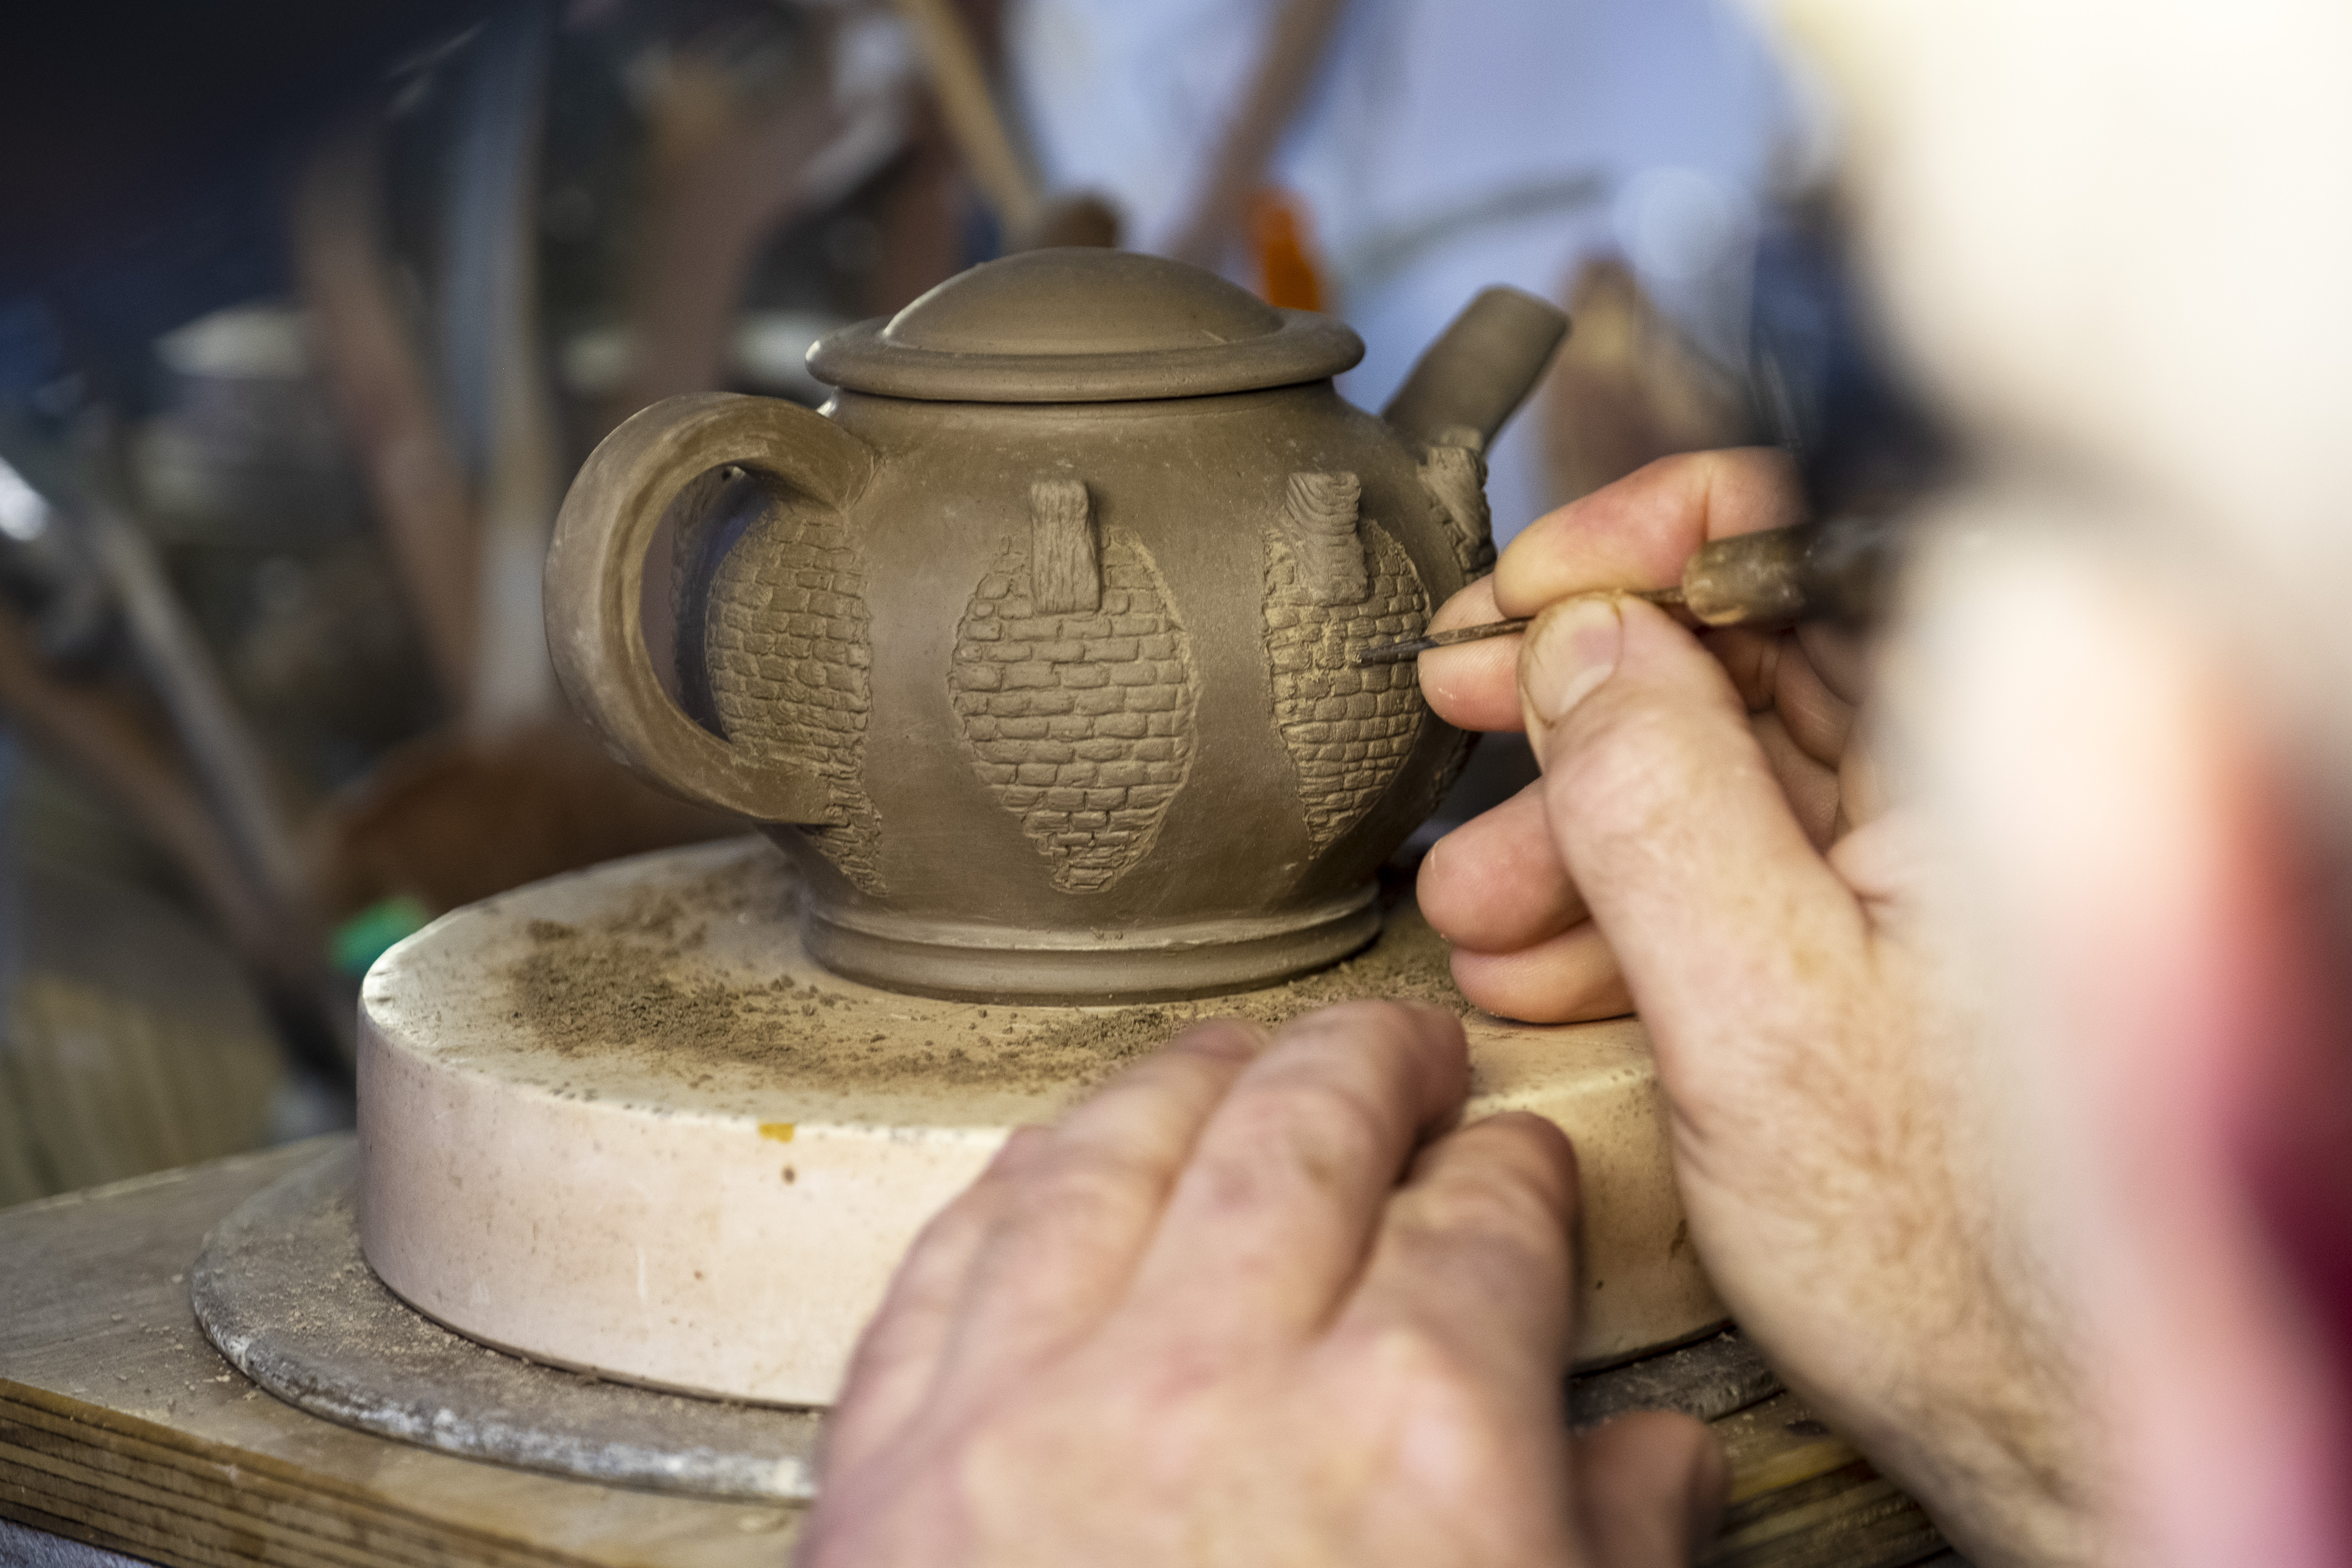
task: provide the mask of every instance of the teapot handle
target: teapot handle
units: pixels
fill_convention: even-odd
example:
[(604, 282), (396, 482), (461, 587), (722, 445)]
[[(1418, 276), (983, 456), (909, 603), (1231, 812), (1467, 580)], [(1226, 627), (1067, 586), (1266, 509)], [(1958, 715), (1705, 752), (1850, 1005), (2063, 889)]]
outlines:
[(715, 393), (673, 396), (640, 411), (604, 438), (574, 479), (559, 513), (545, 569), (544, 597), (547, 639), (555, 671), (573, 706), (623, 763), (682, 798), (767, 822), (833, 825), (843, 818), (815, 769), (753, 755), (696, 723), (663, 689), (644, 638), (641, 606), (646, 558), (664, 513), (688, 484), (713, 469), (730, 465), (761, 473), (827, 507), (846, 508), (864, 489), (875, 468), (872, 449), (825, 417), (778, 400)]

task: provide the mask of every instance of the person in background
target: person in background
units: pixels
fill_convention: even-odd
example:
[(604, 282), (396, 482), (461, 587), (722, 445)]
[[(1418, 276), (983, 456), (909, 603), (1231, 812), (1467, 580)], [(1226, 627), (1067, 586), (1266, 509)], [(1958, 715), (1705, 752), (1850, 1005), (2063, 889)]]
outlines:
[[(1216, 213), (1219, 156), (1286, 21), (1318, 14), (1328, 30), (1273, 113), (1273, 145), (1250, 179), (1317, 273), (1317, 306), (1343, 315), (1366, 341), (1367, 357), (1339, 385), (1360, 406), (1381, 407), (1427, 345), (1480, 288), (1503, 282), (1561, 302), (1588, 260), (1625, 257), (1644, 291), (1710, 362), (1737, 380), (1748, 364), (1749, 287), (1759, 231), (1782, 188), (1807, 177), (1818, 139), (1754, 24), (1722, 0), (1014, 0), (1003, 24), (1009, 77), (1048, 186), (1106, 195), (1122, 213), (1125, 245), (1223, 268), (1257, 288), (1247, 212)], [(1489, 491), (1502, 535), (1557, 500), (1537, 416), (1507, 427), (1493, 456)]]
[[(1665, 584), (1699, 541), (1794, 521), (1805, 504), (1778, 453), (1672, 458), (1537, 522), (1438, 624), (1537, 614), (1526, 638), (1427, 655), (1422, 679), (1437, 711), (1472, 728), (1526, 728), (1546, 771), (1529, 792), (1438, 845), (1420, 888), (1472, 1000), (1524, 1018), (1641, 1011), (1655, 1043), (1694, 1242), (1745, 1329), (1801, 1394), (1916, 1496), (1973, 1563), (2337, 1568), (2352, 1561), (2352, 1016), (2344, 849), (2352, 839), (2352, 616), (2342, 438), (2352, 426), (2352, 194), (2336, 167), (2352, 137), (2352, 16), (2321, 0), (2223, 8), (2083, 0), (1790, 0), (1780, 14), (1843, 95), (1848, 196), (1893, 329), (1977, 458), (1972, 476), (1922, 509), (1906, 612), (1875, 647), (1821, 632), (1704, 637), (1618, 590)], [(1366, 1003), (1303, 1019), (1269, 1041), (1236, 1024), (1192, 1031), (1052, 1128), (1026, 1131), (921, 1240), (870, 1331), (835, 1420), (805, 1563), (1682, 1563), (1705, 1539), (1725, 1487), (1721, 1458), (1695, 1423), (1637, 1415), (1571, 1442), (1559, 1411), (1575, 1194), (1573, 1153), (1548, 1123), (1509, 1115), (1456, 1127), (1466, 1076), (1459, 1027), (1428, 1009)]]

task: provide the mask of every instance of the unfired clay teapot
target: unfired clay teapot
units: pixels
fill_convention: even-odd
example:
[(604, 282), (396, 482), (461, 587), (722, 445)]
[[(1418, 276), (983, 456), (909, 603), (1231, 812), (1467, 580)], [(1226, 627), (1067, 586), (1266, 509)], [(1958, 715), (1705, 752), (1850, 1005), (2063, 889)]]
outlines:
[[(1361, 341), (1336, 319), (1273, 308), (1206, 270), (1133, 253), (1037, 251), (983, 265), (942, 284), (891, 319), (841, 330), (811, 351), (810, 368), (840, 393), (821, 415), (779, 401), (720, 394), (675, 397), (643, 410), (602, 442), (570, 489), (548, 562), (545, 603), (554, 664), (573, 702), (623, 761), (671, 792), (758, 821), (806, 873), (806, 942), (835, 972), (898, 990), (983, 999), (1091, 1001), (1213, 994), (1275, 981), (1345, 957), (1376, 933), (1375, 869), (1428, 813), (1460, 765), (1468, 740), (1428, 711), (1411, 664), (1354, 668), (1352, 648), (1418, 633), (1435, 606), (1492, 563), (1481, 453), (1565, 334), (1565, 317), (1524, 293), (1488, 290), (1428, 353), (1382, 419), (1349, 405), (1330, 380), (1362, 357)], [(667, 514), (674, 534), (675, 683), (664, 684), (643, 631), (646, 558)]]

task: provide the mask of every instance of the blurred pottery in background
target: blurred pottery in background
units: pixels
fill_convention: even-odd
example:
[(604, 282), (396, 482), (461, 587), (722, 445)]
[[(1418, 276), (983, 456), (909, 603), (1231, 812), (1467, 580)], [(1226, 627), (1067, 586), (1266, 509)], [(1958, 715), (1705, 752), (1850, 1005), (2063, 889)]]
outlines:
[(302, 311), (289, 304), (256, 301), (203, 317), (157, 340), (156, 353), (163, 373), (164, 411), (140, 426), (133, 440), (133, 467), (145, 522), (159, 538), (242, 549), (311, 553), (362, 531), (367, 500), (316, 367)]
[(435, 914), (587, 865), (740, 831), (734, 819), (683, 803), (610, 764), (591, 736), (567, 716), (489, 738), (442, 731), (416, 738), (387, 752), (363, 780), (331, 799), (310, 825), (313, 875), (326, 907), (341, 915), (370, 910), (389, 899), (404, 899)]
[[(1033, 252), (972, 268), (898, 314), (832, 333), (811, 353), (811, 370), (840, 392), (823, 416), (770, 399), (705, 394), (659, 402), (615, 430), (583, 468), (560, 516), (545, 585), (550, 642), (565, 690), (618, 757), (675, 795), (759, 821), (807, 875), (807, 946), (835, 971), (891, 988), (954, 996), (1082, 1000), (1211, 994), (1265, 983), (1336, 961), (1378, 931), (1373, 873), (1442, 795), (1468, 742), (1427, 710), (1410, 665), (1357, 669), (1356, 646), (1418, 632), (1437, 605), (1491, 563), (1481, 454), (1558, 347), (1566, 319), (1529, 295), (1489, 289), (1431, 350), (1381, 419), (1347, 405), (1330, 383), (1362, 356), (1357, 335), (1335, 319), (1269, 306), (1209, 272), (1171, 260), (1095, 248)], [(677, 633), (667, 675), (646, 638), (647, 555), (666, 531)]]

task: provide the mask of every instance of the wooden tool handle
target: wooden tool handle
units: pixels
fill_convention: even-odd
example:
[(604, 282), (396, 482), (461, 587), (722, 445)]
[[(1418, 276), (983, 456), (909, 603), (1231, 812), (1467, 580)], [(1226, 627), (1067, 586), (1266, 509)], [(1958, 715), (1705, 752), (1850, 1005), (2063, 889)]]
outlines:
[(663, 689), (645, 640), (641, 617), (646, 559), (664, 513), (692, 481), (718, 468), (740, 467), (826, 507), (845, 510), (863, 490), (875, 468), (871, 449), (829, 420), (784, 402), (730, 394), (695, 394), (665, 399), (630, 418), (600, 443), (575, 479), (559, 515), (546, 568), (544, 600), (549, 648), (559, 680), (579, 712), (623, 762), (664, 790), (691, 801), (769, 822), (836, 824), (842, 817), (814, 769), (755, 756), (696, 723)]
[(1695, 617), (1709, 626), (1774, 627), (1821, 618), (1856, 626), (1874, 619), (1879, 613), (1892, 552), (1893, 531), (1882, 519), (1847, 516), (1711, 542), (1694, 553), (1683, 573), (1683, 604)]

